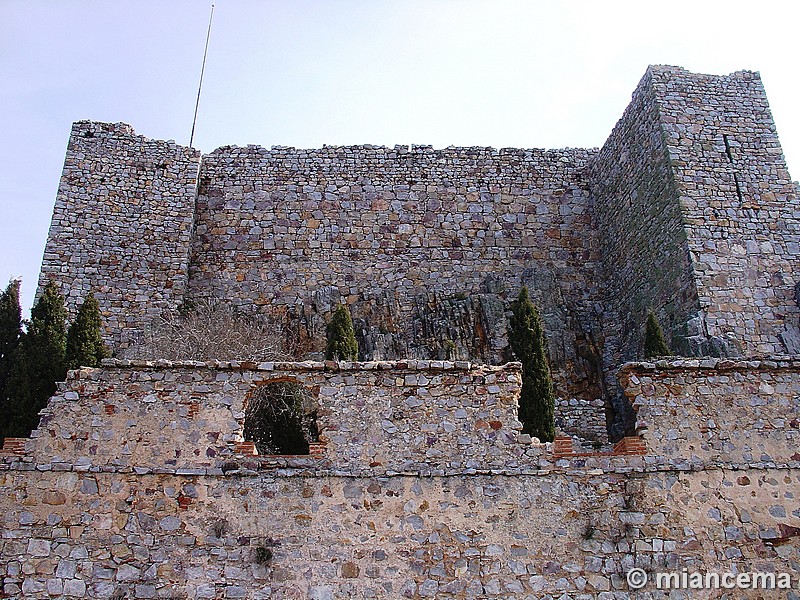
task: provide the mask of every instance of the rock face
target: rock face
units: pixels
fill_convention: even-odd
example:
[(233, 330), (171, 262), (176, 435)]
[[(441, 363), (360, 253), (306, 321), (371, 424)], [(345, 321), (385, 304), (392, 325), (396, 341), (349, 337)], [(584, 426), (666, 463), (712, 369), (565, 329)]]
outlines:
[[(499, 367), (444, 361), (405, 361), (354, 363), (190, 363), (106, 361), (102, 368), (72, 371), (43, 412), (40, 426), (22, 446), (10, 443), (0, 455), (0, 575), (3, 593), (9, 597), (138, 598), (515, 598), (570, 597), (593, 599), (662, 597), (653, 578), (656, 573), (786, 573), (796, 582), (800, 534), (800, 456), (797, 452), (800, 411), (800, 361), (787, 357), (768, 360), (684, 360), (627, 364), (620, 372), (621, 387), (638, 411), (639, 438), (626, 438), (616, 453), (563, 452), (564, 440), (540, 445), (521, 433), (515, 412), (521, 374), (518, 362)], [(317, 404), (318, 441), (306, 456), (258, 456), (243, 441), (247, 401), (263, 384), (290, 380), (308, 389)], [(643, 568), (652, 579), (640, 592), (629, 586), (625, 574), (634, 567)], [(735, 597), (776, 595), (758, 588)]]

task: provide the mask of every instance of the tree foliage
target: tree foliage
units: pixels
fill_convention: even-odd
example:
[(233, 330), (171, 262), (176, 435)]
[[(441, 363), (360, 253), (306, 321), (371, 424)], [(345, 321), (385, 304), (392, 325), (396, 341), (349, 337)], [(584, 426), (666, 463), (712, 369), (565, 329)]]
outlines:
[(358, 346), (352, 321), (349, 311), (344, 304), (340, 304), (336, 309), (329, 324), (327, 326), (327, 343), (325, 356), (327, 360), (356, 360), (358, 356)]
[(66, 341), (66, 364), (68, 369), (76, 369), (83, 366), (90, 367), (99, 366), (101, 360), (111, 355), (101, 337), (101, 317), (98, 303), (91, 291), (78, 310), (75, 320), (68, 330)]
[(671, 352), (666, 342), (663, 331), (655, 315), (652, 311), (648, 311), (648, 315), (646, 321), (644, 339), (644, 356), (647, 358), (653, 358), (661, 356), (670, 356)]
[(522, 387), (519, 402), (519, 419), (523, 426), (523, 433), (527, 433), (538, 438), (542, 441), (552, 441), (554, 437), (554, 408), (555, 400), (551, 375), (547, 359), (544, 334), (541, 319), (536, 308), (529, 298), (527, 287), (523, 286), (517, 298), (512, 304), (512, 315), (510, 320), (509, 341), (512, 350), (523, 366)]
[[(6, 390), (7, 384), (12, 368), (14, 356), (19, 345), (22, 334), (22, 327), (21, 310), (19, 297), (20, 287), (20, 280), (15, 280), (10, 282), (5, 290), (0, 296), (0, 410), (5, 404), (7, 394)], [(0, 428), (0, 434), (2, 434), (2, 428)]]
[(8, 392), (5, 409), (6, 423), (4, 429), (4, 437), (25, 437), (38, 425), (38, 414), (56, 390), (56, 382), (64, 380), (66, 373), (65, 355), (66, 347), (66, 311), (63, 298), (54, 282), (50, 282), (31, 311), (31, 319), (15, 353), (7, 387)]

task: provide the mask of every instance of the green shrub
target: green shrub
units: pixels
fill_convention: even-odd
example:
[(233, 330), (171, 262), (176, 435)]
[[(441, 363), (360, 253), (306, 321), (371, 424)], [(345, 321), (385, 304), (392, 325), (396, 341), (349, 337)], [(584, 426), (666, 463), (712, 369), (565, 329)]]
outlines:
[(63, 298), (54, 282), (50, 282), (31, 311), (31, 319), (14, 354), (12, 370), (8, 379), (3, 431), (4, 437), (25, 437), (38, 426), (39, 418), (38, 414), (56, 390), (56, 382), (64, 380), (66, 375), (65, 355), (66, 345), (66, 311)]
[(352, 320), (349, 311), (345, 305), (340, 304), (334, 312), (331, 320), (327, 327), (327, 332), (326, 360), (357, 360), (358, 356), (358, 345), (356, 340)]
[(83, 366), (90, 367), (99, 366), (101, 359), (111, 356), (101, 337), (101, 317), (98, 303), (93, 294), (90, 292), (78, 310), (75, 320), (69, 328), (66, 343), (66, 361), (68, 369), (76, 369)]
[(661, 327), (655, 315), (652, 311), (648, 311), (648, 314), (645, 327), (644, 340), (644, 354), (645, 358), (653, 358), (661, 356), (670, 356), (671, 352), (667, 344)]
[[(15, 279), (9, 283), (6, 289), (0, 296), (0, 411), (5, 403), (7, 383), (12, 370), (14, 357), (22, 336), (22, 327), (21, 310), (19, 297), (20, 281)], [(0, 428), (0, 436), (2, 433), (2, 428)]]
[(523, 367), (522, 386), (519, 402), (519, 419), (523, 426), (523, 433), (527, 433), (543, 441), (552, 441), (554, 437), (554, 408), (555, 400), (551, 375), (546, 354), (544, 334), (540, 317), (536, 308), (529, 298), (527, 287), (523, 286), (517, 298), (512, 304), (512, 316), (510, 321), (509, 340), (512, 351), (520, 361)]

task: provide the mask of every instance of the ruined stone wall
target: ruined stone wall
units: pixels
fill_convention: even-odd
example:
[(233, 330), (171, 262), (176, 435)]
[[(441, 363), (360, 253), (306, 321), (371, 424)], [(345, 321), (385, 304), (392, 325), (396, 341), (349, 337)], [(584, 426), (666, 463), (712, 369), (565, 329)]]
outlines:
[(637, 412), (636, 424), (654, 457), (681, 457), (694, 466), (726, 468), (730, 465), (800, 466), (798, 448), (800, 441), (800, 360), (790, 357), (773, 357), (765, 359), (680, 359), (656, 363), (632, 363), (622, 367), (621, 376), (625, 393)]
[(155, 314), (174, 309), (183, 301), (188, 277), (189, 247), (193, 229), (197, 174), (200, 160), (198, 151), (167, 142), (139, 137), (129, 125), (81, 121), (73, 125), (43, 260), (39, 284), (40, 291), (49, 280), (56, 281), (65, 295), (67, 308), (72, 317), (88, 292), (93, 291), (101, 307), (108, 336), (115, 347), (126, 346), (135, 332)]
[(711, 338), (726, 341), (718, 350), (745, 354), (800, 353), (798, 334), (798, 309), (795, 299), (796, 274), (800, 257), (800, 222), (796, 208), (798, 189), (790, 178), (759, 74), (742, 71), (723, 76), (693, 74), (677, 67), (663, 67), (650, 71), (669, 157), (681, 202), (701, 308), (702, 325)]
[(581, 364), (580, 352), (588, 353), (587, 339), (598, 331), (597, 299), (598, 239), (591, 225), (591, 206), (583, 171), (593, 152), (584, 150), (545, 151), (520, 149), (399, 147), (356, 146), (308, 150), (223, 147), (203, 158), (188, 298), (224, 298), (246, 309), (285, 310), (302, 320), (302, 337), (311, 341), (310, 349), (319, 351), (324, 340), (324, 326), (337, 302), (347, 302), (355, 319), (363, 358), (477, 358), (495, 363), (507, 360), (506, 305), (525, 283), (542, 310), (551, 345), (551, 358), (564, 394), (586, 391), (588, 379), (597, 379), (590, 364)]
[(556, 150), (354, 146), (305, 150), (282, 147), (223, 147), (201, 158), (195, 150), (137, 136), (129, 126), (79, 122), (73, 128), (39, 282), (58, 281), (72, 313), (91, 288), (96, 291), (110, 344), (119, 352), (157, 314), (204, 298), (231, 303), (249, 311), (278, 313), (305, 358), (320, 358), (330, 312), (340, 301), (349, 304), (363, 360), (394, 359), (476, 360), (495, 365), (512, 359), (506, 340), (509, 302), (526, 283), (542, 314), (557, 394), (576, 407), (602, 397), (615, 414), (614, 432), (625, 430), (613, 372), (620, 363), (639, 357), (646, 310), (655, 309), (676, 352), (688, 355), (800, 353), (800, 312), (795, 303), (795, 264), (800, 253), (800, 223), (793, 212), (798, 192), (790, 181), (758, 75), (746, 71), (722, 77), (691, 74), (677, 67), (649, 67), (624, 114), (601, 150)]
[(45, 409), (38, 429), (33, 432), (33, 453), (49, 459), (56, 469), (60, 463), (99, 467), (182, 470), (218, 474), (237, 452), (237, 442), (243, 441), (245, 406), (255, 387), (273, 381), (293, 380), (308, 390), (317, 406), (317, 425), (325, 450), (312, 464), (337, 472), (381, 474), (391, 472), (505, 468), (521, 460), (516, 400), (522, 380), (518, 362), (499, 367), (471, 367), (469, 363), (435, 362), (353, 363), (335, 367), (325, 363), (267, 363), (255, 364), (153, 363), (110, 360), (106, 368), (74, 371)]
[[(110, 362), (104, 369), (75, 371), (53, 402), (26, 453), (0, 457), (0, 572), (4, 593), (12, 597), (155, 598), (169, 595), (190, 598), (537, 598), (549, 595), (599, 599), (664, 597), (651, 585), (636, 593), (625, 582), (625, 573), (634, 566), (653, 572), (788, 572), (799, 583), (800, 461), (783, 455), (798, 415), (799, 364), (786, 359), (750, 365), (671, 363), (628, 365), (622, 375), (627, 394), (637, 399), (641, 417), (658, 415), (644, 433), (647, 456), (552, 456), (551, 445), (531, 444), (521, 436), (487, 447), (502, 448), (506, 467), (477, 455), (479, 469), (459, 463), (448, 467), (427, 455), (403, 473), (368, 464), (370, 453), (355, 451), (334, 469), (326, 461), (350, 449), (372, 447), (368, 435), (386, 436), (370, 423), (387, 415), (382, 398), (418, 397), (421, 378), (450, 374), (458, 378), (443, 395), (425, 402), (446, 424), (465, 406), (471, 426), (461, 434), (483, 449), (491, 432), (515, 431), (513, 420), (497, 429), (479, 426), (480, 412), (505, 411), (508, 393), (519, 386), (517, 367), (466, 369), (463, 365), (344, 364), (342, 371), (324, 370), (324, 365), (128, 365)], [(328, 397), (341, 425), (323, 457), (282, 462), (231, 452), (225, 469), (204, 453), (229, 431), (240, 431), (239, 397), (256, 382), (274, 375), (319, 382), (321, 403)], [(701, 448), (715, 446), (713, 439), (688, 436), (690, 424), (705, 436), (720, 436), (724, 427), (735, 447), (721, 462)], [(156, 413), (162, 418), (162, 455), (129, 443), (153, 427)], [(733, 392), (731, 404), (763, 408), (758, 428), (744, 421), (738, 429), (725, 399)], [(92, 416), (86, 445), (78, 449), (69, 402)], [(782, 591), (734, 590), (736, 598), (791, 597)], [(439, 440), (452, 458), (469, 449), (459, 446), (459, 435)], [(678, 413), (692, 394), (703, 394), (706, 408)], [(173, 453), (179, 439), (185, 463), (161, 461)], [(743, 450), (747, 444), (770, 455), (751, 460)], [(690, 591), (691, 597), (719, 597), (720, 591)], [(407, 419), (424, 424), (407, 413), (392, 418), (398, 428)], [(127, 437), (102, 442), (109, 429)], [(508, 380), (490, 392), (489, 377)], [(361, 381), (371, 381), (375, 389), (365, 396)], [(461, 397), (458, 386), (476, 384)], [(181, 404), (182, 399), (195, 397), (199, 405)], [(335, 403), (337, 396), (352, 400), (347, 406)], [(738, 373), (742, 380), (718, 385)]]

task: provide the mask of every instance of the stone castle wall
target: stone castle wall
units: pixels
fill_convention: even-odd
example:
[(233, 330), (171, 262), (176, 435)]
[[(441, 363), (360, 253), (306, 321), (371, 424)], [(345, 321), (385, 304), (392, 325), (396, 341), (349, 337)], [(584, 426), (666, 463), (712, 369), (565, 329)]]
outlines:
[(633, 94), (631, 103), (592, 164), (591, 179), (598, 228), (603, 232), (601, 239), (606, 297), (613, 315), (606, 326), (606, 360), (614, 364), (640, 357), (643, 326), (648, 309), (655, 309), (667, 334), (682, 326), (696, 314), (698, 306), (696, 286), (688, 255), (688, 249), (676, 184), (665, 144), (659, 107), (660, 99), (654, 91), (649, 73), (642, 80)]
[(800, 252), (800, 228), (796, 206), (798, 191), (788, 172), (762, 83), (757, 73), (739, 72), (726, 76), (688, 75), (684, 70), (665, 68), (652, 72), (652, 85), (659, 99), (659, 111), (666, 145), (680, 197), (691, 260), (701, 308), (699, 326), (711, 339), (728, 340), (746, 354), (800, 353), (797, 335), (799, 314), (794, 292)]
[[(600, 295), (593, 275), (599, 268), (598, 239), (591, 226), (591, 205), (583, 172), (593, 152), (582, 150), (554, 151), (480, 148), (332, 147), (316, 150), (248, 148), (223, 148), (203, 157), (188, 295), (192, 298), (225, 298), (247, 309), (284, 310), (305, 320), (304, 333), (319, 351), (331, 308), (339, 301), (347, 302), (357, 324), (366, 358), (479, 358), (494, 363), (506, 361), (505, 311), (508, 298), (514, 297), (522, 284), (528, 284), (551, 330), (551, 356), (559, 371), (580, 371), (576, 354), (577, 339), (595, 327), (594, 299)], [(447, 339), (452, 343), (454, 356), (445, 356)]]
[(735, 468), (742, 465), (792, 465), (799, 459), (800, 423), (797, 419), (800, 397), (799, 360), (791, 357), (772, 357), (764, 360), (724, 359), (679, 359), (657, 363), (634, 363), (624, 366), (620, 373), (624, 391), (637, 413), (636, 427), (647, 441), (649, 453), (662, 457), (683, 455), (688, 464), (705, 468)]
[(93, 291), (102, 309), (106, 328), (115, 347), (127, 345), (132, 334), (163, 310), (171, 310), (183, 301), (186, 292), (190, 243), (193, 231), (196, 182), (200, 159), (198, 151), (136, 135), (131, 126), (83, 121), (73, 125), (44, 255), (39, 283), (40, 291), (48, 280), (57, 281), (66, 297), (67, 310), (73, 315), (87, 294)]
[(617, 317), (606, 338), (619, 335), (619, 342), (608, 347), (623, 360), (634, 359), (640, 351), (642, 323), (648, 309), (655, 310), (672, 340), (673, 349), (685, 355), (725, 355), (797, 352), (798, 312), (793, 274), (800, 254), (800, 227), (794, 207), (798, 189), (789, 176), (761, 82), (756, 72), (739, 72), (726, 76), (695, 75), (674, 67), (651, 67), (634, 93), (631, 103), (592, 165), (591, 188), (595, 200), (610, 306)]
[(325, 449), (314, 464), (333, 473), (357, 473), (367, 471), (374, 477), (391, 472), (497, 469), (521, 461), (516, 399), (521, 379), (518, 362), (499, 367), (472, 367), (466, 362), (343, 363), (332, 370), (326, 363), (268, 363), (252, 364), (222, 363), (218, 366), (190, 362), (164, 366), (146, 362), (106, 361), (114, 367), (76, 371), (43, 411), (39, 429), (32, 434), (35, 453), (57, 463), (152, 470), (187, 470), (220, 474), (224, 465), (230, 461), (243, 437), (246, 402), (256, 387), (275, 381), (293, 380), (307, 390), (317, 406), (317, 424)]
[(800, 350), (794, 272), (800, 249), (800, 225), (792, 207), (798, 191), (789, 178), (758, 75), (744, 71), (725, 76), (695, 75), (676, 67), (650, 67), (622, 118), (601, 150), (545, 150), (358, 146), (303, 150), (281, 147), (223, 147), (202, 158), (193, 150), (136, 136), (128, 126), (81, 122), (72, 132), (40, 281), (57, 280), (68, 297), (71, 311), (90, 289), (96, 289), (111, 343), (122, 351), (156, 313), (207, 297), (233, 303), (247, 310), (282, 313), (307, 356), (319, 356), (330, 311), (339, 302), (347, 302), (354, 317), (363, 359), (474, 359), (497, 364), (510, 359), (506, 333), (509, 302), (525, 283), (542, 310), (558, 395), (588, 401), (615, 396), (614, 370), (623, 361), (639, 356), (646, 310), (657, 311), (675, 350), (691, 355), (753, 355)]
[[(49, 405), (41, 425), (22, 453), (0, 457), (0, 571), (4, 593), (13, 597), (154, 598), (167, 596), (193, 598), (537, 598), (549, 595), (599, 599), (664, 597), (651, 585), (638, 593), (627, 586), (624, 573), (635, 566), (654, 572), (785, 572), (799, 580), (800, 456), (791, 454), (799, 415), (800, 364), (795, 358), (763, 361), (682, 361), (626, 365), (620, 382), (639, 410), (646, 455), (555, 455), (553, 445), (532, 444), (517, 432), (513, 403), (519, 388), (519, 368), (416, 363), (364, 363), (341, 366), (307, 363), (263, 365), (108, 362), (106, 367), (73, 372)], [(237, 450), (243, 399), (254, 386), (276, 376), (317, 384), (320, 404), (329, 408), (339, 427), (321, 426), (329, 438), (323, 454), (306, 457), (258, 457)], [(443, 412), (434, 425), (459, 424), (458, 410), (466, 410), (464, 431), (428, 444), (429, 430), (418, 449), (438, 448), (455, 460), (471, 445), (461, 445), (462, 435), (478, 446), (474, 464), (439, 462), (435, 455), (419, 456), (401, 472), (376, 463), (371, 436), (403, 442), (407, 425), (424, 430), (433, 413)], [(394, 400), (422, 397), (419, 386), (440, 376), (454, 379), (420, 405), (392, 412)], [(735, 590), (737, 597), (760, 598), (787, 592)], [(719, 592), (683, 591), (695, 597), (719, 597)], [(745, 404), (760, 411), (742, 420)], [(686, 401), (702, 395), (704, 409)]]

